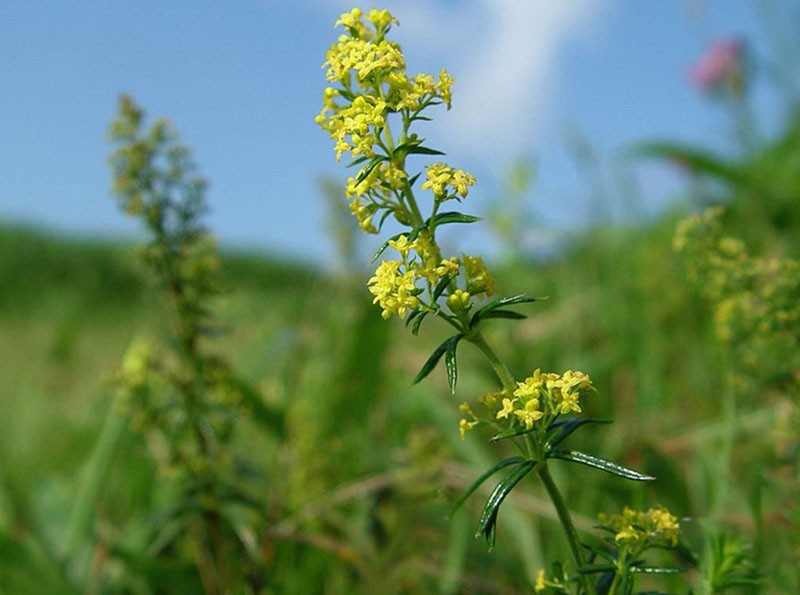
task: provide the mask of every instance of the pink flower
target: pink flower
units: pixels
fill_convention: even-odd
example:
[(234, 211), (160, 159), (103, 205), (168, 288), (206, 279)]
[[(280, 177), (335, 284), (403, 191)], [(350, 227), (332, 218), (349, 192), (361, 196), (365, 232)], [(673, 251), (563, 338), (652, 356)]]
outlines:
[(742, 40), (735, 38), (726, 38), (715, 42), (696, 64), (690, 70), (690, 78), (693, 84), (704, 92), (717, 92), (727, 89), (738, 95), (743, 90), (744, 82), (744, 68), (743, 61), (745, 45)]

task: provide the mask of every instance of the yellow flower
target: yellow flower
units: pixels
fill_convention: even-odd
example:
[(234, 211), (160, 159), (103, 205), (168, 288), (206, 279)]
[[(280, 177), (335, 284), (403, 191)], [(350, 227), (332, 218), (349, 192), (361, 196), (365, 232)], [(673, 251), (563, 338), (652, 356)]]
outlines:
[(651, 546), (664, 545), (665, 542), (672, 547), (676, 546), (679, 539), (680, 529), (677, 518), (666, 509), (662, 507), (653, 508), (646, 511), (636, 511), (626, 506), (621, 515), (609, 515), (601, 514), (599, 518), (601, 523), (610, 527), (616, 531), (615, 540), (624, 543), (641, 548)]
[(469, 309), (471, 295), (467, 292), (459, 289), (449, 295), (446, 301), (448, 308), (455, 313), (463, 312)]
[(405, 259), (409, 252), (415, 248), (415, 242), (409, 242), (406, 235), (402, 235), (395, 240), (389, 240), (387, 244), (394, 249)]
[(467, 283), (467, 290), (474, 295), (485, 294), (490, 296), (495, 292), (494, 281), (481, 256), (474, 257), (466, 254), (462, 254), (462, 260), (465, 271)]
[(542, 569), (540, 569), (537, 574), (535, 583), (534, 588), (535, 592), (538, 593), (542, 591), (547, 587), (546, 582), (545, 575), (545, 571)]
[(393, 23), (399, 25), (399, 21), (386, 9), (381, 10), (371, 9), (367, 18), (374, 26), (377, 31), (385, 31)]
[(437, 86), (437, 91), (439, 96), (445, 104), (448, 110), (451, 108), (452, 95), (451, 90), (454, 80), (447, 72), (444, 68), (440, 71), (439, 78), (439, 82)]
[(624, 541), (629, 542), (642, 540), (644, 534), (633, 527), (632, 525), (628, 525), (618, 532), (615, 536), (615, 541)]
[(150, 343), (143, 339), (137, 339), (131, 343), (124, 356), (120, 371), (120, 377), (126, 385), (131, 386), (141, 385), (145, 384), (149, 375), (151, 362), (153, 359), (152, 349)]
[(359, 226), (364, 232), (373, 234), (378, 232), (377, 228), (372, 223), (372, 219), (374, 212), (374, 207), (365, 204), (357, 198), (350, 203), (349, 208), (356, 218), (358, 220)]
[[(434, 163), (426, 167), (427, 179), (423, 184), (421, 189), (431, 189), (438, 201), (445, 200), (449, 198), (453, 198), (457, 194), (464, 198), (468, 195), (468, 187), (476, 184), (475, 178), (470, 174), (461, 170), (456, 170), (444, 163)], [(453, 194), (449, 194), (448, 186), (455, 192)]]
[(460, 260), (456, 257), (451, 257), (450, 259), (442, 260), (439, 266), (434, 269), (435, 274), (440, 278), (449, 275), (454, 277), (458, 275), (460, 268)]
[(508, 394), (503, 390), (499, 390), (488, 393), (481, 397), (480, 401), (487, 409), (492, 410), (496, 409), (498, 403), (504, 394)]
[(579, 413), (582, 411), (578, 401), (580, 394), (577, 392), (564, 392), (562, 389), (561, 394), (561, 402), (556, 404), (556, 409), (559, 414), (567, 414), (571, 412)]
[(526, 402), (523, 409), (518, 409), (513, 412), (525, 425), (526, 429), (530, 430), (535, 422), (542, 418), (544, 414), (539, 408), (540, 404), (538, 399), (532, 399)]
[(496, 418), (499, 419), (508, 418), (509, 415), (514, 412), (514, 401), (509, 398), (502, 398), (502, 406), (501, 410), (497, 412)]
[(375, 275), (368, 282), (369, 291), (375, 296), (373, 303), (378, 303), (382, 309), (382, 317), (387, 320), (392, 314), (396, 314), (403, 319), (409, 310), (415, 310), (419, 305), (419, 300), (416, 296), (419, 292), (415, 286), (415, 279), (413, 271), (401, 272), (402, 262), (398, 261), (384, 261), (377, 267)]
[(581, 390), (587, 390), (592, 387), (591, 378), (584, 372), (568, 370), (561, 376), (565, 386), (571, 388), (577, 387)]
[(337, 21), (335, 22), (334, 27), (342, 26), (346, 28), (358, 31), (365, 29), (362, 19), (363, 13), (361, 9), (357, 8), (353, 8), (350, 12), (343, 13)]
[(414, 112), (421, 110), (435, 94), (436, 86), (431, 75), (419, 74), (412, 80), (398, 78), (393, 81), (394, 84), (390, 83), (399, 98), (396, 104), (396, 110), (408, 109)]
[(377, 44), (371, 43), (367, 44), (360, 58), (353, 66), (356, 71), (359, 82), (365, 82), (373, 73), (382, 71), (401, 70), (405, 69), (405, 64), (404, 57), (400, 48), (397, 44), (383, 40)]
[(544, 385), (540, 369), (536, 369), (531, 377), (526, 378), (523, 382), (517, 382), (517, 389), (513, 392), (513, 396), (523, 399), (537, 398), (540, 391)]
[(479, 423), (476, 421), (469, 421), (466, 419), (461, 419), (459, 423), (459, 430), (461, 438), (465, 439), (467, 432), (476, 426)]

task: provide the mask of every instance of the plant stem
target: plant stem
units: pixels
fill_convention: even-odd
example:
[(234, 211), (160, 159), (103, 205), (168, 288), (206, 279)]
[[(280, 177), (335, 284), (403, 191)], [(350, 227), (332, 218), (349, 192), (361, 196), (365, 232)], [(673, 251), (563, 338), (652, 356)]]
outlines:
[[(567, 538), (575, 562), (579, 569), (585, 566), (585, 563), (581, 549), (579, 538), (564, 500), (549, 471), (546, 460), (541, 460), (537, 466), (537, 471), (547, 491), (551, 501), (556, 509), (558, 516)], [(588, 575), (580, 574), (581, 579), (585, 592), (591, 595), (595, 594), (594, 585)]]
[[(582, 568), (585, 564), (578, 535), (565, 502), (549, 471), (546, 459), (539, 457), (537, 468), (540, 477), (545, 486), (549, 497), (557, 512), (558, 516), (567, 538), (573, 557), (578, 568)], [(480, 332), (475, 330), (466, 338), (481, 350), (489, 361), (504, 388), (511, 393), (515, 389), (516, 385), (514, 378), (506, 365), (499, 357)], [(591, 595), (595, 594), (594, 585), (589, 577), (585, 575), (580, 575), (585, 592)], [(530, 450), (533, 446), (530, 441), (526, 442)], [(529, 455), (537, 454), (530, 451)]]
[(487, 342), (480, 331), (474, 330), (465, 338), (472, 343), (482, 351), (492, 366), (504, 389), (510, 393), (514, 391), (516, 387), (516, 383), (513, 376), (506, 365), (498, 356), (493, 349)]

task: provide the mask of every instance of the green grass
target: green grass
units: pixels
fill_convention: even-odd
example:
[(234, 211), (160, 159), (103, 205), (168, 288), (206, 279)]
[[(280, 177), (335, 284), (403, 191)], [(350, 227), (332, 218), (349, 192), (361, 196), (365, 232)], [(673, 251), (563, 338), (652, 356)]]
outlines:
[[(271, 564), (274, 592), (341, 593), (525, 593), (540, 565), (565, 551), (552, 513), (538, 485), (529, 481), (502, 513), (497, 549), (489, 555), (472, 536), (484, 491), (478, 493), (452, 521), (445, 518), (449, 506), (478, 474), (505, 452), (489, 446), (484, 436), (457, 437), (458, 404), (494, 387), (490, 369), (468, 348), (460, 353), (459, 397), (449, 396), (442, 370), (418, 387), (409, 382), (446, 330), (431, 323), (415, 339), (396, 321), (383, 323), (362, 285), (257, 254), (223, 254), (228, 293), (216, 300), (220, 317), (232, 331), (220, 341), (221, 350), (286, 420), (278, 434), (265, 432), (257, 422), (239, 429), (237, 449), (264, 476), (272, 528), (259, 538)], [(771, 480), (776, 458), (765, 435), (775, 422), (774, 402), (740, 403), (735, 419), (725, 422), (724, 359), (709, 322), (709, 312), (669, 248), (676, 218), (670, 215), (644, 228), (598, 230), (576, 239), (573, 246), (552, 261), (499, 272), (498, 285), (507, 295), (519, 291), (550, 298), (527, 308), (530, 318), (517, 325), (497, 320), (488, 332), (520, 377), (536, 367), (550, 370), (581, 369), (591, 374), (599, 393), (585, 405), (590, 416), (616, 420), (575, 436), (574, 446), (631, 465), (660, 479), (645, 487), (562, 464), (554, 469), (581, 527), (588, 528), (599, 511), (617, 512), (624, 506), (667, 505), (678, 515), (732, 527), (763, 545), (764, 564), (779, 564), (780, 554), (769, 545), (790, 543), (780, 524), (756, 522), (782, 510), (783, 484)], [(156, 292), (144, 281), (131, 245), (53, 237), (37, 230), (0, 227), (0, 452), (0, 526), (9, 552), (34, 568), (42, 556), (56, 560), (87, 463), (91, 460), (114, 399), (109, 382), (129, 342), (139, 334), (156, 333), (164, 317)], [(89, 513), (97, 543), (120, 543), (135, 552), (142, 520), (162, 505), (144, 440), (125, 426)], [(111, 575), (100, 592), (149, 592), (143, 565), (117, 550), (108, 562)], [(27, 591), (22, 578), (0, 574), (0, 585), (24, 594), (63, 579), (49, 570)], [(763, 512), (753, 517), (753, 492), (760, 484)]]

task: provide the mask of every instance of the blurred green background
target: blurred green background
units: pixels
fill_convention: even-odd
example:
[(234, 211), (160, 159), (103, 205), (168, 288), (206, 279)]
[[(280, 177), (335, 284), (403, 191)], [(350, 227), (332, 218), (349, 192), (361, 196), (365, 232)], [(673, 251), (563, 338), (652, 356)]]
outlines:
[[(625, 168), (652, 159), (673, 163), (685, 172), (685, 186), (670, 210), (657, 217), (618, 223), (603, 214), (603, 195), (637, 205), (648, 192), (609, 174), (587, 140), (574, 144), (574, 154), (596, 201), (595, 225), (555, 236), (527, 207), (536, 190), (536, 163), (525, 159), (509, 165), (484, 213), (483, 234), (494, 233), (499, 248), (492, 264), (501, 293), (549, 296), (530, 307), (529, 318), (513, 326), (499, 319), (487, 332), (519, 378), (534, 369), (587, 371), (599, 392), (586, 405), (588, 415), (615, 421), (582, 433), (573, 443), (659, 478), (648, 485), (632, 484), (592, 471), (557, 465), (554, 471), (581, 530), (591, 531), (598, 513), (663, 504), (682, 519), (687, 542), (706, 566), (696, 571), (687, 554), (685, 574), (668, 580), (669, 592), (687, 592), (710, 571), (708, 535), (740, 539), (764, 582), (729, 592), (791, 593), (800, 591), (800, 544), (797, 321), (778, 330), (745, 327), (733, 342), (719, 339), (716, 303), (672, 247), (677, 224), (690, 213), (711, 205), (724, 205), (723, 234), (741, 240), (752, 257), (796, 262), (800, 245), (800, 106), (790, 87), (780, 89), (786, 105), (774, 134), (759, 133), (740, 80), (728, 79), (707, 93), (730, 115), (731, 143), (728, 151), (647, 139), (629, 149)], [(226, 292), (214, 301), (216, 315), (230, 331), (218, 339), (218, 349), (282, 419), (270, 432), (252, 420), (237, 429), (235, 448), (258, 474), (267, 526), (251, 536), (268, 572), (264, 593), (529, 593), (536, 571), (566, 553), (553, 512), (538, 483), (527, 482), (502, 510), (497, 548), (489, 554), (473, 535), (485, 491), (479, 491), (460, 512), (448, 519), (451, 503), (505, 451), (477, 432), (460, 439), (458, 403), (493, 389), (492, 372), (476, 353), (461, 352), (458, 400), (450, 395), (441, 370), (416, 387), (410, 381), (447, 330), (430, 324), (415, 338), (397, 321), (383, 322), (364, 285), (371, 272), (361, 255), (365, 246), (339, 197), (340, 182), (326, 178), (318, 187), (339, 269), (332, 271), (255, 252), (223, 250), (222, 270)], [(167, 500), (144, 437), (125, 425), (125, 413), (116, 409), (111, 380), (133, 338), (158, 332), (166, 323), (164, 303), (136, 258), (136, 243), (79, 239), (5, 223), (0, 234), (0, 593), (200, 593), (190, 565), (160, 565), (147, 555), (145, 533)], [(771, 300), (769, 272), (732, 291)], [(780, 299), (800, 301), (798, 278), (786, 277)], [(103, 434), (116, 423), (123, 426), (119, 442), (108, 448)]]

